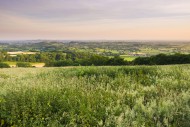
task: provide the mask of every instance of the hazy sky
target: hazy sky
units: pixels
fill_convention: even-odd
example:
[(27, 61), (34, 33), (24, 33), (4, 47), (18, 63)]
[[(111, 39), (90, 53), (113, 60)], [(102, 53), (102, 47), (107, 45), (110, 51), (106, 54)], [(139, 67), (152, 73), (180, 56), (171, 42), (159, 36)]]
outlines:
[(72, 39), (83, 39), (92, 40), (96, 39), (100, 40), (104, 39), (113, 40), (142, 40), (190, 40), (190, 0), (0, 0), (0, 39)]

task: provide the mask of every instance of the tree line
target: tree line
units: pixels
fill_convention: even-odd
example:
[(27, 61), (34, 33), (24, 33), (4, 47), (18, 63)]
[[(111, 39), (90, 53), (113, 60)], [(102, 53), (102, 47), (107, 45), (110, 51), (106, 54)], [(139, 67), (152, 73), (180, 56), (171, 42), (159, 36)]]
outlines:
[(190, 54), (181, 54), (178, 53), (170, 55), (163, 54), (159, 54), (154, 56), (146, 57), (139, 57), (137, 58), (133, 61), (132, 62), (133, 65), (164, 65), (179, 64), (190, 64)]
[(73, 60), (71, 59), (64, 60), (58, 61), (52, 61), (46, 62), (45, 66), (48, 67), (52, 67), (69, 66), (92, 66), (90, 65), (99, 66), (113, 66), (126, 65), (129, 63), (122, 58), (118, 56), (116, 56), (112, 58), (107, 57), (98, 55), (91, 55), (90, 57), (86, 58), (79, 59), (77, 58)]
[(46, 66), (58, 66), (56, 67), (63, 66), (79, 66), (77, 65), (85, 66), (89, 66), (93, 65), (98, 66), (111, 66), (128, 65), (164, 65), (181, 64), (190, 64), (190, 54), (183, 54), (175, 53), (177, 54), (168, 55), (164, 54), (160, 54), (148, 57), (139, 57), (135, 59), (132, 61), (127, 61), (122, 58), (118, 56), (111, 58), (105, 56), (95, 55), (90, 56), (92, 57), (81, 59), (69, 60), (65, 60), (53, 62), (46, 63)]
[[(126, 65), (129, 63), (122, 58), (118, 56), (113, 57), (111, 58), (104, 56), (90, 53), (84, 52), (73, 52), (69, 51), (67, 52), (39, 52), (35, 54), (19, 54), (15, 56), (12, 56), (6, 52), (1, 52), (0, 55), (0, 62), (8, 62), (6, 61), (14, 62), (25, 62), (26, 65), (26, 62), (44, 62), (46, 67), (50, 67), (69, 66), (89, 66), (93, 65), (97, 66), (114, 65)], [(18, 65), (23, 65), (25, 64), (23, 63), (21, 64)], [(3, 65), (5, 65), (4, 63)], [(26, 66), (22, 66), (24, 67)]]
[[(174, 55), (159, 54), (154, 56), (148, 57), (139, 57), (134, 60), (130, 62), (125, 60), (119, 56), (109, 57), (96, 54), (94, 54), (83, 52), (73, 52), (70, 51), (66, 52), (39, 52), (35, 54), (19, 54), (15, 56), (12, 56), (6, 52), (1, 52), (0, 55), (0, 60), (1, 64), (0, 67), (7, 67), (7, 65), (3, 64), (2, 63), (2, 62), (6, 62), (8, 61), (20, 63), (19, 65), (24, 67), (25, 66), (22, 62), (26, 62), (24, 63), (27, 64), (27, 62), (44, 62), (46, 67), (52, 67), (71, 66), (92, 66), (90, 65), (99, 66), (110, 66), (129, 65), (161, 65), (180, 64), (190, 64), (190, 54), (172, 54)], [(27, 66), (29, 66), (29, 65), (25, 65)]]
[(1, 52), (0, 55), (0, 62), (8, 61), (15, 62), (42, 62), (51, 61), (49, 60), (53, 61), (57, 61), (62, 60), (67, 58), (65, 57), (70, 57), (65, 54), (67, 53), (59, 52), (39, 52), (35, 54), (18, 54), (14, 56), (12, 56), (6, 52)]

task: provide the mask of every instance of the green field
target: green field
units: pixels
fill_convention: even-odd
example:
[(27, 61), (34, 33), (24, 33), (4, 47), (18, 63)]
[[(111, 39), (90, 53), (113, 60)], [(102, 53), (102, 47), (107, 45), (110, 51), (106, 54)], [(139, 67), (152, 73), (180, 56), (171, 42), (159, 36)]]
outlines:
[(124, 60), (131, 61), (132, 61), (136, 58), (138, 57), (134, 56), (124, 55), (120, 55), (121, 58), (124, 58)]
[(178, 66), (155, 66), (113, 67), (97, 67), (51, 68), (18, 68), (0, 69), (0, 126), (27, 126), (25, 127), (48, 126), (55, 127), (66, 126), (70, 127), (77, 126), (86, 127), (90, 126), (119, 127), (189, 127), (190, 123), (190, 65), (180, 65)]

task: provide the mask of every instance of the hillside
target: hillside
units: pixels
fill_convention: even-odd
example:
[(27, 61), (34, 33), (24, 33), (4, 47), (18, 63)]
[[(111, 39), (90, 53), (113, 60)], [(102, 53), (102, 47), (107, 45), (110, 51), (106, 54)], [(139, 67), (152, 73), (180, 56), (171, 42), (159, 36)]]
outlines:
[(190, 53), (190, 42), (176, 41), (177, 42), (163, 41), (50, 41), (37, 40), (35, 41), (12, 41), (14, 42), (8, 41), (9, 42), (0, 41), (0, 51), (6, 51), (10, 52), (17, 51), (27, 51), (25, 52), (31, 51), (38, 52), (57, 51), (61, 51), (66, 52), (70, 51), (83, 52), (89, 52), (95, 54), (99, 54), (108, 56), (121, 55), (125, 56), (125, 57), (129, 56), (133, 57), (138, 56), (149, 56), (158, 54), (162, 53), (166, 54), (181, 53)]

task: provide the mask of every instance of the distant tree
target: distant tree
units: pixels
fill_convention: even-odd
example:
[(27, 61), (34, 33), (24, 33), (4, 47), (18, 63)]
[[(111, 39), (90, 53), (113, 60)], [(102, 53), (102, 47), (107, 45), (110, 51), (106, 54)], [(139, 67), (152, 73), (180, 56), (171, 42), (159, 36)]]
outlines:
[(72, 60), (64, 60), (60, 61), (55, 61), (47, 62), (45, 63), (45, 67), (56, 67), (69, 66), (73, 66), (74, 64)]
[(90, 57), (89, 60), (90, 65), (100, 66), (103, 65), (107, 65), (107, 61), (110, 59), (107, 57), (106, 57), (98, 55), (94, 55)]
[(122, 58), (119, 56), (114, 56), (114, 58), (110, 58), (108, 61), (107, 65), (127, 65), (127, 61), (124, 60), (124, 58)]
[(135, 65), (150, 65), (155, 64), (151, 62), (149, 57), (139, 57), (137, 58), (131, 62)]
[(132, 63), (136, 65), (163, 65), (178, 64), (189, 64), (190, 62), (190, 54), (186, 55), (188, 54), (182, 54), (176, 53), (178, 54), (169, 55), (163, 54), (159, 54), (154, 56), (148, 57), (139, 57), (134, 60), (133, 61)]
[(10, 68), (10, 66), (6, 63), (0, 63), (0, 68)]
[(30, 63), (26, 62), (20, 62), (16, 63), (16, 66), (19, 67), (32, 67), (32, 65)]

